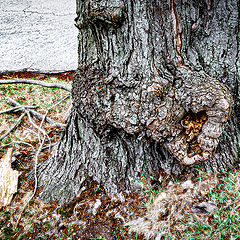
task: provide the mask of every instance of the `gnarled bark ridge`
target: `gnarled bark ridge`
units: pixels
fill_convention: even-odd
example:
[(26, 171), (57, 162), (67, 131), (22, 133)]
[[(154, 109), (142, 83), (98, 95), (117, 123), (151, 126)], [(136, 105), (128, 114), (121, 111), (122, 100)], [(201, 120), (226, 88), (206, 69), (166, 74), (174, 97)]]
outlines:
[(101, 1), (87, 0), (77, 2), (77, 17), (76, 22), (79, 29), (79, 69), (75, 76), (72, 89), (73, 101), (73, 109), (66, 129), (56, 153), (41, 169), (41, 183), (46, 186), (41, 196), (48, 200), (61, 200), (78, 195), (85, 189), (87, 181), (95, 180), (101, 184), (109, 194), (116, 194), (125, 189), (131, 190), (137, 188), (137, 180), (142, 173), (147, 176), (163, 171), (180, 174), (187, 170), (192, 170), (190, 165), (201, 162), (206, 169), (222, 169), (233, 165), (238, 160), (239, 144), (239, 118), (238, 114), (239, 104), (239, 59), (238, 55), (239, 45), (239, 2), (223, 0), (207, 2), (203, 1), (141, 1)]

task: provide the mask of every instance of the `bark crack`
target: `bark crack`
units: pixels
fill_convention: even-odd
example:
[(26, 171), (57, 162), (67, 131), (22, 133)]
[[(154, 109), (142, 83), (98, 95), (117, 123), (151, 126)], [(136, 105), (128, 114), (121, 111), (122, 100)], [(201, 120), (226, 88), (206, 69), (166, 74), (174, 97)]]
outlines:
[(174, 0), (171, 0), (171, 12), (173, 27), (173, 31), (175, 43), (175, 49), (178, 57), (177, 61), (177, 65), (183, 65), (184, 63), (183, 57), (181, 55), (182, 43), (182, 39), (179, 27), (180, 26), (179, 23), (180, 25), (178, 18), (177, 11), (176, 7), (177, 8), (175, 3)]
[[(237, 72), (239, 72), (238, 62), (239, 60), (239, 38), (240, 22), (240, 2), (239, 0), (237, 4), (238, 8), (238, 22), (236, 32), (236, 36), (237, 48), (237, 52), (235, 64), (236, 66)], [(236, 84), (237, 84), (236, 88), (238, 91), (238, 80), (236, 80)]]

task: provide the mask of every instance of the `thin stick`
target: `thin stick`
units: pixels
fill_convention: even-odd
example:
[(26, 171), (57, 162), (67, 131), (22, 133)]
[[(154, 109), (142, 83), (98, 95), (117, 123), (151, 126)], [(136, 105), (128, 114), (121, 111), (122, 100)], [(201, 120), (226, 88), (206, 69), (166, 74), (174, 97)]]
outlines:
[(4, 113), (14, 112), (12, 111), (16, 112), (24, 109), (21, 108), (29, 109), (33, 109), (37, 107), (33, 106), (17, 106), (10, 109), (7, 109), (3, 111), (0, 112), (0, 114), (6, 114)]
[(44, 134), (42, 135), (46, 135), (47, 134), (45, 130), (40, 128), (41, 127), (37, 127), (39, 126), (33, 122), (35, 121), (33, 121), (29, 111), (27, 110), (25, 110), (26, 113), (28, 117), (29, 121), (32, 125), (34, 127), (39, 131), (42, 133)]
[(29, 146), (34, 150), (34, 148), (32, 144), (26, 142), (20, 141), (12, 141), (12, 143), (19, 144), (19, 145), (22, 144)]
[(37, 181), (37, 170), (38, 158), (44, 144), (45, 140), (45, 136), (46, 138), (45, 134), (44, 137), (39, 147), (35, 157), (35, 163), (34, 174), (35, 182), (34, 191), (30, 198), (29, 199), (25, 204), (23, 207), (23, 208), (20, 213), (17, 221), (15, 225), (15, 228), (17, 228), (19, 223), (21, 219), (21, 217), (25, 209), (31, 200), (32, 200), (36, 193), (37, 189), (38, 182)]
[(44, 118), (44, 122), (47, 117), (48, 112), (53, 108), (60, 104), (60, 103), (64, 101), (72, 95), (68, 95), (66, 96), (59, 101), (55, 104), (46, 110), (45, 114), (43, 120)]
[[(45, 131), (42, 128), (44, 121), (44, 117), (41, 123), (39, 128), (37, 125), (38, 129), (38, 136), (40, 140), (41, 138), (40, 133), (41, 131), (44, 135), (43, 140), (39, 142), (41, 142), (35, 157), (34, 175), (35, 183), (34, 187), (34, 191), (30, 198), (29, 199), (25, 204), (21, 212), (15, 225), (15, 227), (16, 229), (21, 219), (21, 217), (25, 209), (31, 200), (32, 200), (36, 193), (38, 184), (37, 174), (37, 170), (38, 160), (40, 153), (43, 148), (43, 146), (45, 141), (46, 135), (49, 138)], [(28, 114), (30, 115), (31, 114), (27, 113)]]
[[(72, 95), (68, 95), (66, 96), (55, 104), (46, 110), (45, 114), (42, 119), (41, 123), (40, 128), (41, 129), (45, 120), (47, 117), (48, 112), (53, 108), (58, 105), (65, 100), (71, 96)], [(49, 150), (50, 152), (51, 144), (51, 140), (48, 136), (48, 138), (50, 142), (49, 146)]]
[(38, 131), (38, 135), (39, 141), (40, 143), (41, 141), (40, 131), (44, 136), (44, 140), (46, 135), (48, 139), (51, 144), (51, 140), (50, 138), (45, 130), (41, 128), (43, 121), (44, 123), (44, 117), (41, 123), (41, 125), (39, 128), (37, 124), (35, 124), (30, 115), (29, 111), (27, 110), (25, 110), (26, 113), (30, 122), (34, 128), (35, 127)]
[[(48, 117), (47, 116), (45, 120), (54, 127), (63, 128), (67, 125), (65, 124), (63, 124), (55, 121)], [(42, 120), (44, 117), (45, 116), (33, 110), (30, 110), (30, 113), (35, 117), (40, 120)]]
[(50, 148), (55, 146), (60, 142), (57, 142), (53, 144), (50, 144), (42, 148), (42, 150), (47, 148), (51, 149)]
[(28, 128), (24, 126), (21, 126), (29, 132), (33, 134), (38, 136), (38, 133), (36, 132), (32, 129)]
[(58, 88), (71, 92), (71, 88), (67, 87), (67, 86), (56, 83), (50, 83), (36, 80), (30, 79), (3, 79), (5, 80), (0, 80), (0, 84), (18, 84), (16, 83), (29, 84), (38, 85), (50, 88)]
[(48, 111), (53, 108), (60, 104), (60, 103), (64, 101), (71, 96), (70, 94), (66, 96), (59, 101), (48, 109)]
[(10, 109), (5, 110), (0, 112), (0, 114), (2, 114), (14, 111), (17, 111), (22, 108), (19, 106), (16, 107), (14, 107)]
[(48, 112), (53, 108), (60, 104), (60, 103), (64, 101), (72, 95), (68, 95), (66, 96), (59, 101), (55, 104), (46, 110), (45, 114), (43, 118), (44, 122), (47, 117)]
[[(48, 111), (47, 111), (44, 116), (42, 120), (40, 125), (40, 129), (42, 129), (43, 124), (47, 116)], [(47, 136), (49, 140), (49, 152), (50, 150), (51, 146), (52, 142), (51, 144), (51, 140), (48, 135), (47, 133)], [(38, 131), (38, 135), (40, 136), (40, 131)]]
[(12, 132), (21, 122), (23, 118), (26, 114), (25, 111), (19, 118), (13, 126), (1, 137), (0, 138), (0, 142), (2, 140)]
[[(65, 124), (59, 123), (47, 117), (46, 118), (46, 122), (50, 123), (51, 125), (55, 127), (62, 128), (66, 126)], [(33, 110), (29, 110), (30, 113), (35, 117), (40, 120), (42, 120), (44, 117), (45, 116)], [(9, 97), (6, 97), (6, 100), (11, 104), (14, 106), (24, 107), (24, 106), (20, 104), (16, 101)]]
[(72, 103), (67, 110), (63, 118), (63, 122), (66, 123), (69, 116), (71, 112), (72, 107)]

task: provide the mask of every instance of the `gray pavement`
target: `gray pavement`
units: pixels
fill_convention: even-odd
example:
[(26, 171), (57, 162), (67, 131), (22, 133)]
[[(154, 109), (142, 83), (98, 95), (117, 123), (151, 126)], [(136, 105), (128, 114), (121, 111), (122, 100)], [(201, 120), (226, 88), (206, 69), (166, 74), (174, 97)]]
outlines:
[(15, 71), (30, 71), (54, 73), (59, 72), (74, 70), (77, 68), (77, 35), (78, 31), (74, 24), (74, 19), (76, 16), (75, 10), (76, 0), (0, 0), (0, 72)]

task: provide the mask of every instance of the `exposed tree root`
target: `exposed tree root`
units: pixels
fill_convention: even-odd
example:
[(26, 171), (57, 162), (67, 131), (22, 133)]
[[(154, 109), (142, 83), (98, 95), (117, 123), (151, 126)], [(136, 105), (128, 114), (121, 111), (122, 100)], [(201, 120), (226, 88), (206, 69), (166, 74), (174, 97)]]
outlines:
[(50, 88), (58, 88), (71, 92), (71, 88), (68, 87), (57, 83), (49, 83), (41, 81), (30, 79), (3, 79), (5, 80), (0, 80), (0, 84), (18, 84), (16, 83), (29, 84), (38, 85)]

